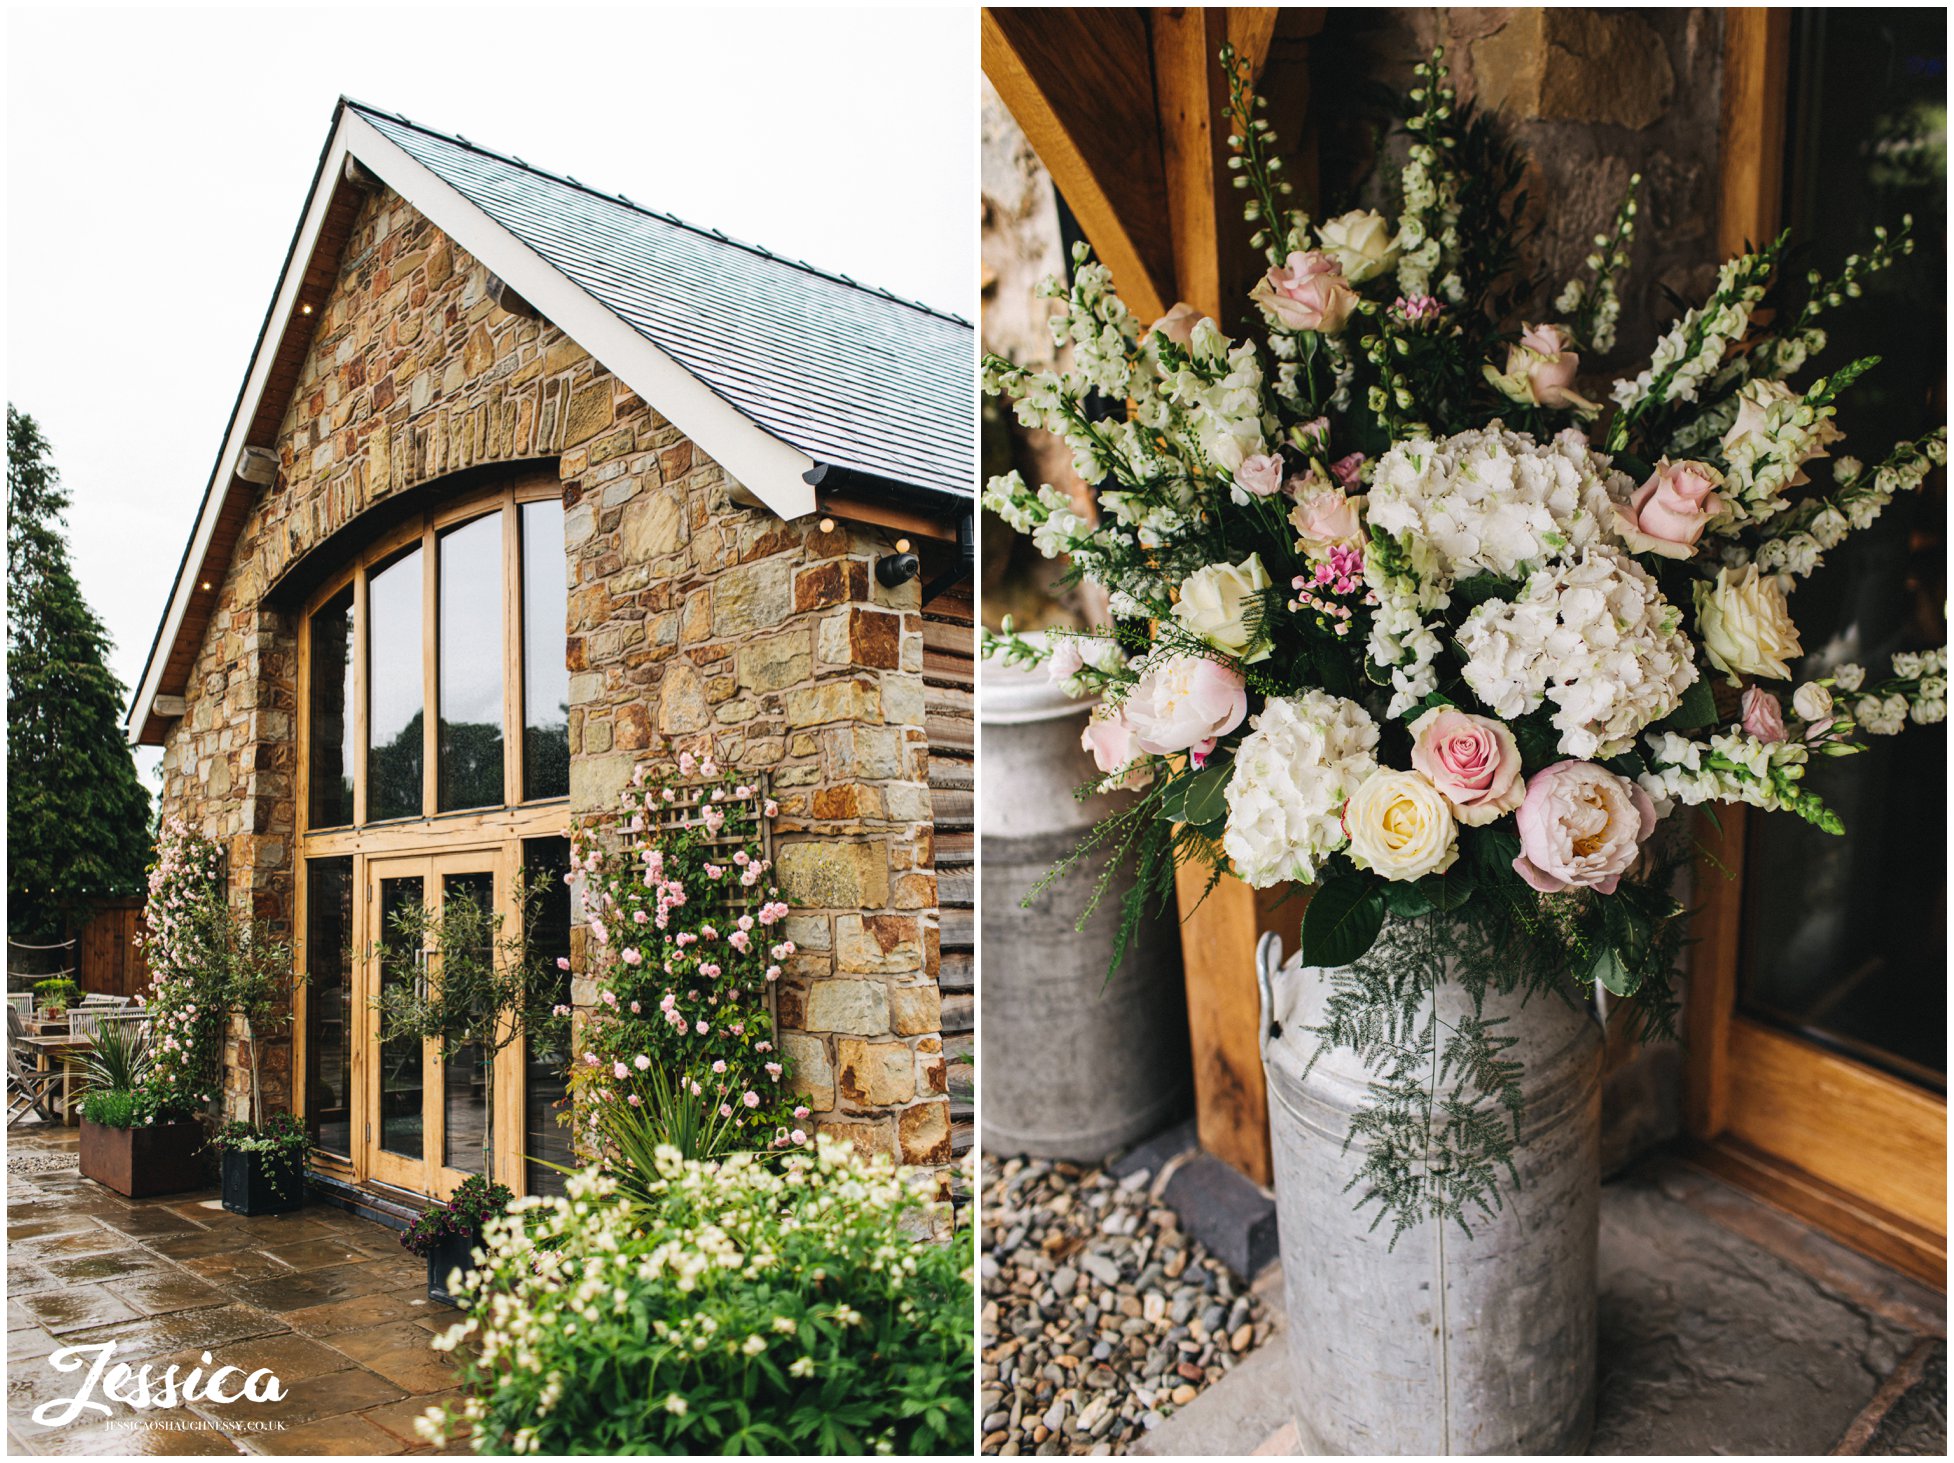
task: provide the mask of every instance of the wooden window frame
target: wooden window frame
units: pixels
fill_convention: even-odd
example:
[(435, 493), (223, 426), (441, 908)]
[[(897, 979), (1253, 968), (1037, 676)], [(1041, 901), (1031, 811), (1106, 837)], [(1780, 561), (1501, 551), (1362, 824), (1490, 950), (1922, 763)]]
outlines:
[[(494, 852), (497, 881), (511, 891), (526, 840), (570, 836), (569, 796), (522, 801), (523, 649), (519, 507), (530, 502), (560, 500), (562, 487), (553, 471), (530, 471), (434, 506), (376, 536), (314, 590), (299, 610), (292, 936), (296, 970), (302, 977), (307, 962), (308, 860), (347, 855), (352, 859), (353, 960), (357, 966), (368, 921), (369, 858)], [(439, 532), (497, 510), (502, 517), (504, 767), (506, 800), (500, 807), (438, 813)], [(366, 816), (369, 665), (367, 584), (372, 567), (416, 544), (422, 551), (423, 798), (421, 816), (369, 823)], [(353, 677), (354, 808), (352, 824), (313, 829), (310, 825), (311, 715), (311, 622), (314, 614), (350, 584), (354, 590)], [(526, 1078), (517, 1047), (502, 1054), (493, 1078), (495, 1097), (516, 1120), (497, 1124), (497, 1179), (522, 1192), (525, 1176), (519, 1153)], [(292, 1033), (292, 1111), (304, 1123), (307, 1100), (307, 988), (302, 978), (294, 987)], [(311, 1161), (322, 1171), (345, 1181), (367, 1183), (360, 1131), (354, 1128), (347, 1158), (318, 1152)], [(367, 1092), (367, 1023), (356, 1019), (351, 1043), (352, 1092)]]
[[(1946, 1280), (1946, 1100), (1903, 1080), (1753, 1019), (1738, 1010), (1748, 813), (1736, 805), (1721, 812), (1719, 822), (1699, 815), (1695, 832), (1706, 853), (1696, 875), (1697, 933), (1685, 996), (1686, 1075), (1685, 1125), (1696, 1161), (1877, 1258), (1938, 1287)], [(1724, 258), (1777, 232), (1782, 204), (1791, 14), (1785, 9), (1737, 8), (1726, 11), (1724, 92), (1721, 133), (1722, 179), (1717, 239)]]

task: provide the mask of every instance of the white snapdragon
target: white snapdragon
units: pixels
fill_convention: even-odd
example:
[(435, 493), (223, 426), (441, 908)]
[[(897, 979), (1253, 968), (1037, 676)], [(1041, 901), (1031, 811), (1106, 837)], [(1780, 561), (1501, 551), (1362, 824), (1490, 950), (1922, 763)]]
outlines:
[(1704, 306), (1688, 311), (1655, 345), (1649, 367), (1632, 379), (1618, 380), (1610, 393), (1626, 414), (1651, 401), (1695, 401), (1704, 382), (1716, 372), (1729, 348), (1747, 332), (1751, 313), (1765, 295), (1770, 275), (1770, 261), (1761, 255), (1743, 255), (1722, 265), (1714, 292)]
[(1271, 698), (1251, 721), (1252, 730), (1240, 741), (1226, 795), (1228, 814), (1222, 845), (1240, 877), (1257, 888), (1291, 880), (1313, 882), (1324, 860), (1348, 843), (1341, 816), (1345, 802), (1376, 766), (1377, 727), (1365, 710), (1354, 702), (1314, 688), (1292, 698)]
[(1652, 733), (1645, 739), (1652, 767), (1637, 779), (1664, 816), (1675, 803), (1694, 806), (1709, 802), (1739, 802), (1771, 812), (1795, 806), (1810, 750), (1797, 740), (1766, 742), (1736, 730), (1711, 735), (1706, 744), (1668, 732)]
[(1727, 533), (1745, 522), (1764, 522), (1788, 508), (1787, 490), (1808, 481), (1803, 464), (1826, 455), (1827, 446), (1844, 435), (1831, 422), (1836, 409), (1830, 402), (1813, 403), (1778, 380), (1752, 380), (1739, 391), (1736, 416), (1722, 440), (1722, 454), (1728, 465), (1722, 495), (1726, 510), (1716, 529)]
[(1556, 708), (1550, 720), (1560, 731), (1559, 750), (1573, 757), (1593, 760), (1627, 751), (1637, 733), (1675, 708), (1698, 674), (1690, 641), (1680, 628), (1681, 614), (1663, 598), (1653, 579), (1633, 559), (1598, 545), (1573, 559), (1538, 570), (1515, 602), (1491, 600), (1474, 609), (1460, 632), (1465, 682), (1494, 714), (1510, 720), (1551, 700)]

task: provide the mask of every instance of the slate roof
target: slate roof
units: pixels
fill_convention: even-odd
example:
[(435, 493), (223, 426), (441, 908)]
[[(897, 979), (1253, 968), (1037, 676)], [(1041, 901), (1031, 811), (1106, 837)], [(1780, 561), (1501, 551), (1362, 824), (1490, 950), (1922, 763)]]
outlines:
[(660, 213), (348, 99), (346, 106), (499, 223), (569, 279), (685, 367), (752, 422), (820, 462), (899, 485), (969, 500), (975, 489), (975, 332), (966, 321)]

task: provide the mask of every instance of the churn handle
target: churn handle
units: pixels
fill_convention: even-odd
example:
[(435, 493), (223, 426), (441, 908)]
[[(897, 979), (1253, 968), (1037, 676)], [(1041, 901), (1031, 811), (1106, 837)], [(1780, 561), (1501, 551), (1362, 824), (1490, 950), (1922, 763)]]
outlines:
[(1258, 1046), (1265, 1056), (1275, 1020), (1275, 983), (1280, 974), (1283, 958), (1281, 936), (1273, 930), (1262, 934), (1257, 944), (1256, 965), (1260, 1021)]

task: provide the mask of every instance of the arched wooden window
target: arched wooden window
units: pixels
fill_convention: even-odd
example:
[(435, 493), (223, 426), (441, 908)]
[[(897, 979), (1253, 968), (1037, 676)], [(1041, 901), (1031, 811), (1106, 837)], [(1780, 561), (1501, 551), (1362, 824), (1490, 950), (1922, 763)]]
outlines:
[[(567, 1143), (553, 1116), (562, 1093), (561, 1054), (511, 1049), (493, 1066), (470, 1051), (443, 1062), (438, 1051), (381, 1042), (374, 1003), (389, 981), (414, 978), (420, 953), (389, 950), (391, 914), (403, 906), (479, 897), (513, 920), (518, 875), (547, 884), (546, 908), (529, 937), (568, 950), (568, 744), (567, 583), (560, 482), (546, 470), (444, 502), (377, 535), (308, 599), (300, 628), (297, 815), (302, 982), (295, 1034), (296, 1099), (324, 1169), (341, 1178), (438, 1195), (487, 1166), (519, 1191), (548, 1189)], [(484, 1157), (481, 1134), (493, 1103), (495, 1151)]]

